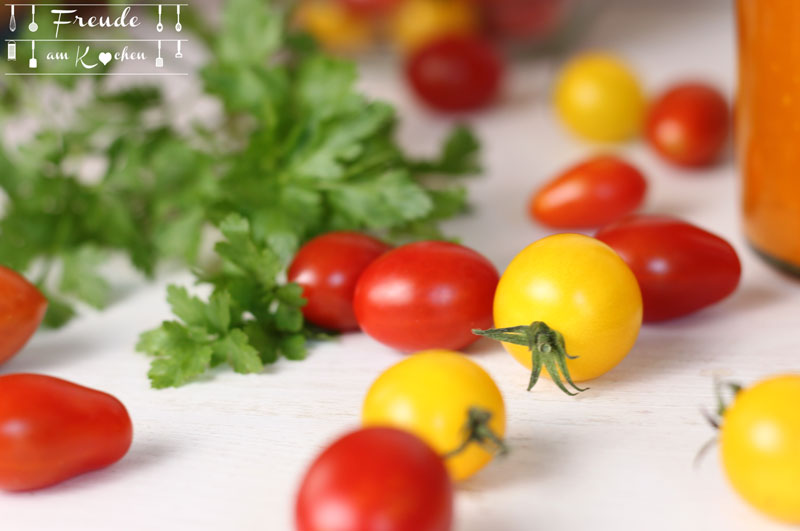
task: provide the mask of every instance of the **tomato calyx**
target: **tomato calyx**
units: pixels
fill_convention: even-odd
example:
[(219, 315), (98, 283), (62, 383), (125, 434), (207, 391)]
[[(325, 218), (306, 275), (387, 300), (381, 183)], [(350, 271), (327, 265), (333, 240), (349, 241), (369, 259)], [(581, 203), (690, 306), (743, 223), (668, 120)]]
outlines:
[(730, 404), (729, 402), (726, 402), (723, 392), (726, 388), (729, 391), (734, 399), (744, 388), (741, 384), (734, 382), (721, 382), (717, 381), (715, 384), (715, 392), (717, 404), (717, 408), (716, 413), (719, 418), (723, 417)]
[[(567, 353), (563, 336), (560, 332), (551, 328), (545, 323), (541, 321), (535, 321), (530, 325), (517, 326), (507, 328), (483, 330), (472, 330), (475, 334), (499, 341), (528, 347), (532, 354), (532, 369), (531, 376), (527, 390), (530, 391), (537, 383), (543, 367), (546, 369), (554, 383), (566, 394), (573, 396), (589, 389), (578, 387), (571, 378), (566, 362), (567, 359), (577, 359), (577, 356), (571, 356)], [(565, 381), (577, 392), (571, 392), (565, 385)]]
[(702, 413), (711, 426), (719, 431), (722, 419), (730, 404), (729, 402), (725, 400), (724, 391), (728, 390), (734, 399), (744, 388), (742, 385), (734, 382), (724, 382), (716, 381), (714, 386), (716, 403), (716, 409), (714, 415), (703, 409)]
[[(734, 382), (721, 382), (717, 380), (714, 384), (716, 404), (716, 409), (713, 414), (702, 408), (701, 413), (705, 419), (717, 432), (721, 429), (722, 419), (730, 404), (724, 397), (724, 391), (727, 389), (734, 399), (744, 388), (742, 385)], [(698, 467), (708, 451), (718, 443), (718, 437), (715, 435), (698, 450), (694, 460), (694, 466)]]
[(489, 422), (492, 417), (492, 412), (482, 408), (476, 407), (470, 407), (467, 414), (467, 421), (462, 429), (465, 434), (464, 441), (455, 449), (448, 452), (443, 456), (446, 459), (453, 457), (463, 452), (470, 444), (475, 443), (479, 445), (488, 452), (496, 456), (501, 456), (509, 453), (509, 449), (502, 437), (498, 436), (489, 426)]

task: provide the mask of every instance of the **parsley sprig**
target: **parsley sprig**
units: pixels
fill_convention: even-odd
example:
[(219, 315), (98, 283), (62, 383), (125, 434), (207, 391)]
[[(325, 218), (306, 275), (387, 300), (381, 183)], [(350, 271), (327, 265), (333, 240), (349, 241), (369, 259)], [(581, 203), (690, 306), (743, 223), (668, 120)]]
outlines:
[[(205, 31), (212, 59), (199, 71), (206, 93), (218, 99), (226, 112), (222, 125), (214, 129), (198, 125), (190, 135), (177, 132), (170, 123), (151, 119), (163, 114), (164, 98), (156, 88), (140, 88), (109, 92), (97, 84), (95, 97), (68, 130), (44, 129), (34, 140), (15, 151), (0, 152), (0, 185), (9, 197), (0, 226), (0, 262), (34, 276), (51, 301), (47, 323), (63, 325), (74, 313), (71, 301), (79, 300), (101, 309), (108, 301), (110, 285), (97, 271), (111, 252), (124, 252), (145, 275), (153, 275), (157, 264), (170, 259), (183, 260), (212, 292), (203, 300), (183, 287), (170, 286), (166, 296), (176, 318), (142, 335), (136, 349), (153, 356), (149, 377), (154, 388), (179, 386), (197, 379), (208, 370), (227, 363), (238, 373), (255, 373), (282, 357), (295, 360), (305, 358), (308, 340), (327, 336), (303, 320), (301, 287), (284, 281), (286, 265), (303, 242), (330, 230), (365, 230), (395, 241), (443, 237), (437, 223), (465, 209), (466, 190), (450, 177), (477, 173), (478, 142), (466, 128), (456, 127), (436, 159), (421, 161), (409, 158), (395, 141), (397, 116), (391, 105), (369, 99), (355, 89), (357, 74), (354, 63), (322, 54), (305, 36), (294, 33), (286, 23), (287, 14), (265, 0), (228, 0), (221, 27), (215, 34)], [(209, 226), (215, 226), (221, 234), (211, 266), (201, 269), (198, 251)], [(93, 184), (81, 179), (73, 161), (101, 157), (106, 168)]]
[(260, 372), (265, 364), (275, 362), (280, 354), (290, 359), (302, 359), (306, 356), (305, 342), (308, 335), (300, 309), (303, 305), (302, 290), (297, 284), (279, 284), (276, 279), (283, 269), (283, 262), (269, 247), (257, 245), (254, 241), (249, 222), (238, 214), (231, 214), (219, 225), (225, 241), (217, 243), (215, 250), (222, 259), (222, 270), (202, 280), (214, 286), (207, 301), (191, 296), (184, 287), (169, 286), (167, 299), (178, 320), (165, 322), (158, 328), (142, 334), (137, 349), (155, 356), (149, 375), (153, 386), (157, 388), (182, 385), (196, 378), (210, 368), (227, 362), (238, 374)]

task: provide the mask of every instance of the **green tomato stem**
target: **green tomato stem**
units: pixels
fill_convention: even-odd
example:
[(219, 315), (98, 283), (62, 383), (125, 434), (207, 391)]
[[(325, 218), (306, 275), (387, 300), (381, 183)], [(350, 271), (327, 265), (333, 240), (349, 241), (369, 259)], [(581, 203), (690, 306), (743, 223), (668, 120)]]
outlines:
[(716, 413), (720, 420), (724, 415), (729, 405), (725, 400), (724, 395), (724, 390), (727, 389), (734, 398), (743, 390), (743, 385), (733, 382), (725, 382), (715, 381), (714, 385), (717, 404), (717, 409)]
[[(528, 388), (529, 392), (537, 383), (543, 367), (545, 368), (553, 381), (564, 393), (573, 396), (588, 389), (579, 387), (573, 382), (566, 363), (566, 359), (577, 359), (577, 356), (571, 356), (567, 353), (563, 336), (560, 332), (551, 328), (545, 323), (541, 321), (536, 321), (531, 324), (507, 328), (483, 330), (472, 330), (475, 334), (499, 341), (528, 347), (532, 355), (532, 370)], [(565, 382), (578, 392), (572, 392), (566, 387)]]
[(476, 407), (470, 407), (467, 413), (467, 420), (463, 428), (465, 437), (462, 443), (455, 449), (447, 453), (443, 456), (445, 459), (453, 457), (463, 452), (471, 443), (476, 443), (493, 455), (504, 455), (508, 453), (509, 449), (504, 440), (493, 431), (489, 426), (492, 415), (491, 411)]
[[(742, 385), (734, 382), (721, 382), (715, 379), (714, 388), (716, 403), (716, 409), (715, 414), (710, 414), (706, 409), (701, 409), (701, 413), (707, 422), (719, 433), (722, 425), (722, 420), (729, 405), (724, 396), (724, 389), (727, 388), (734, 398), (744, 389)], [(694, 465), (696, 469), (704, 457), (707, 453), (718, 441), (718, 437), (716, 436), (703, 445), (697, 453), (694, 460)]]

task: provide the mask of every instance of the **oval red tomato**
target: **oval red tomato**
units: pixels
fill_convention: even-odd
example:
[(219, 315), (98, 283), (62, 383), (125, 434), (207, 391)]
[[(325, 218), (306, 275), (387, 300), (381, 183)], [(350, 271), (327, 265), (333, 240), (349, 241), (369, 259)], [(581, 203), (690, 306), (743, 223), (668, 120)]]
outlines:
[(458, 350), (477, 340), (471, 329), (491, 327), (492, 323), (492, 308), (494, 292), (499, 279), (498, 273), (492, 264), (480, 254), (464, 246), (440, 241), (427, 241), (409, 244), (390, 251), (371, 264), (363, 273), (357, 284), (354, 299), (355, 313), (362, 330), (381, 343), (403, 351), (438, 349)]
[(647, 182), (639, 170), (625, 161), (609, 154), (594, 157), (568, 169), (535, 193), (529, 204), (529, 213), (531, 217), (545, 225), (556, 228), (583, 228), (600, 226), (620, 218), (630, 213), (640, 206), (644, 199), (647, 187)]
[(489, 105), (498, 95), (504, 70), (501, 59), (489, 43), (477, 36), (460, 35), (446, 37), (436, 40), (420, 49), (412, 55), (406, 66), (407, 77), (413, 90), (422, 101), (438, 110), (450, 112), (472, 111)]
[(23, 347), (38, 328), (46, 312), (48, 301), (37, 289), (23, 277), (11, 269), (0, 266), (0, 364), (16, 354)]
[(296, 505), (296, 522), (298, 531), (346, 531), (365, 530), (398, 531), (449, 531), (451, 527), (453, 498), (451, 482), (443, 461), (425, 442), (410, 433), (392, 428), (375, 427), (361, 429), (346, 435), (332, 444), (318, 456), (307, 472), (300, 488)]
[(341, 331), (358, 330), (358, 325), (353, 308), (353, 296), (357, 280), (366, 267), (376, 259), (390, 249), (388, 245), (367, 235), (356, 232), (341, 231), (321, 235), (309, 241), (297, 253), (288, 270), (288, 281), (300, 284), (307, 302), (302, 311), (307, 320), (324, 328)]
[(667, 160), (682, 166), (694, 167), (709, 165), (718, 159), (725, 145), (730, 129), (729, 107), (721, 93), (713, 87), (699, 83), (686, 83), (671, 88), (654, 103), (649, 112), (646, 124), (646, 136), (651, 146)]
[(613, 248), (629, 266), (639, 282), (643, 299), (644, 321), (661, 321), (687, 315), (724, 299), (736, 289), (741, 275), (740, 261), (733, 247), (725, 240), (696, 226), (671, 217), (638, 215), (626, 218), (600, 230), (595, 237)]
[(401, 0), (338, 0), (341, 2), (349, 9), (357, 13), (371, 16), (386, 13), (399, 4)]
[(105, 467), (119, 460), (127, 453), (132, 441), (132, 424), (124, 405), (111, 395), (57, 378), (34, 374), (11, 374), (0, 376), (0, 471), (0, 488), (11, 491), (23, 491), (47, 487), (86, 472)]

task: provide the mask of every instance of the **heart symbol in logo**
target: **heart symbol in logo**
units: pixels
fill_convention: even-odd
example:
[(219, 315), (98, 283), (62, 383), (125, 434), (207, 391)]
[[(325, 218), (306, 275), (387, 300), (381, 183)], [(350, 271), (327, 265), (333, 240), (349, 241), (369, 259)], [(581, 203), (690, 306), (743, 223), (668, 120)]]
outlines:
[(99, 54), (99, 58), (100, 62), (104, 65), (106, 65), (110, 62), (112, 58), (112, 54), (108, 52), (103, 52)]

